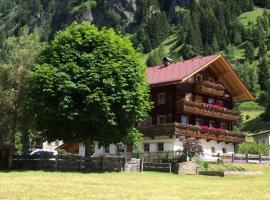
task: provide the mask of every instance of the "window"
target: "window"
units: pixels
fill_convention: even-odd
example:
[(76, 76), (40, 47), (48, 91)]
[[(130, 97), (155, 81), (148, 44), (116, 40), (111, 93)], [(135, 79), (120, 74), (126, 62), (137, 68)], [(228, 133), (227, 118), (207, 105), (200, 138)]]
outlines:
[(159, 93), (158, 96), (158, 105), (166, 104), (165, 103), (165, 95), (166, 97), (165, 93)]
[(186, 93), (185, 98), (186, 101), (192, 101), (193, 99), (193, 94), (191, 93)]
[(158, 115), (157, 118), (157, 124), (165, 124), (166, 122), (166, 115)]
[(211, 82), (215, 83), (213, 82), (215, 82), (215, 78), (213, 77), (208, 77), (208, 81)]
[(214, 128), (215, 126), (215, 121), (210, 120), (209, 122), (209, 126), (210, 128)]
[(226, 122), (220, 122), (220, 128), (227, 130), (228, 129), (227, 124)]
[(214, 99), (212, 98), (208, 98), (208, 104), (214, 104)]
[(198, 82), (202, 81), (202, 74), (196, 74), (196, 82)]
[(227, 153), (227, 149), (226, 148), (222, 148), (222, 153)]
[(188, 117), (183, 115), (181, 117), (181, 123), (184, 124), (188, 124)]
[(149, 143), (145, 143), (144, 146), (144, 152), (149, 152), (150, 150), (150, 144)]
[(188, 81), (190, 83), (194, 83), (194, 76), (193, 76), (189, 78)]
[(163, 152), (164, 150), (164, 143), (158, 143), (158, 150), (159, 152)]
[(211, 149), (211, 153), (216, 153), (216, 151), (214, 146), (212, 146)]
[(202, 125), (202, 119), (200, 118), (196, 118), (195, 121), (195, 125), (200, 126)]

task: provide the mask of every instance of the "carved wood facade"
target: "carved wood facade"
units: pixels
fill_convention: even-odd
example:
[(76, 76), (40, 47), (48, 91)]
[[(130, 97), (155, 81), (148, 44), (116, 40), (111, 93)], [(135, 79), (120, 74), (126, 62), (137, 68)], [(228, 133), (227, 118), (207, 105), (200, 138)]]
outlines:
[[(230, 94), (218, 77), (210, 68), (208, 68), (195, 74), (185, 82), (180, 82), (166, 85), (154, 86), (151, 87), (151, 99), (154, 104), (154, 107), (150, 113), (150, 117), (140, 128), (144, 135), (153, 137), (159, 135), (172, 135), (190, 137), (201, 139), (221, 141), (228, 143), (240, 143), (244, 141), (244, 135), (238, 134), (232, 132), (234, 122), (239, 119), (240, 114), (233, 110), (233, 101)], [(163, 100), (160, 100), (162, 95)]]

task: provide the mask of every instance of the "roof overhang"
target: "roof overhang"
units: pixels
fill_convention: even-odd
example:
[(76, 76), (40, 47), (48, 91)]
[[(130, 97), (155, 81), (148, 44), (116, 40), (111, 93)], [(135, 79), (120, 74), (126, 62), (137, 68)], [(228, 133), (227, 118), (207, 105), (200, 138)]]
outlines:
[(208, 63), (192, 73), (181, 80), (181, 82), (185, 82), (191, 77), (197, 73), (205, 69), (210, 68), (217, 76), (223, 83), (230, 93), (234, 102), (238, 102), (251, 101), (255, 99), (253, 95), (247, 87), (241, 80), (232, 67), (225, 58), (221, 55), (220, 55)]

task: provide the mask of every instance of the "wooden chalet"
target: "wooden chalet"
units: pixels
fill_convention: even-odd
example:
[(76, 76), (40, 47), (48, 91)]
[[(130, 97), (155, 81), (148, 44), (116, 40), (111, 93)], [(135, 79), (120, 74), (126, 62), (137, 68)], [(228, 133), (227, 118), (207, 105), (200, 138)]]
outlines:
[(183, 144), (179, 138), (184, 137), (188, 138), (191, 137), (197, 139), (205, 153), (234, 153), (234, 145), (245, 141), (245, 135), (233, 132), (233, 126), (240, 116), (239, 112), (233, 110), (233, 106), (235, 102), (240, 102), (254, 100), (253, 96), (249, 90), (236, 74), (226, 59), (221, 55), (210, 55), (212, 56), (199, 57), (184, 61), (165, 63), (159, 66), (151, 67), (147, 68), (147, 78), (151, 91), (151, 99), (154, 104), (153, 108), (148, 119), (139, 126), (144, 135), (143, 148), (145, 152), (175, 151), (181, 149)]

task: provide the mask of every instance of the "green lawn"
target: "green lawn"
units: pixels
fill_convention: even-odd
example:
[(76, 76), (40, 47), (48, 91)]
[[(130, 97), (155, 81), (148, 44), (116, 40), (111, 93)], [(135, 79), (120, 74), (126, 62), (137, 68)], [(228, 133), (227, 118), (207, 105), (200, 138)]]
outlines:
[(244, 177), (214, 177), (187, 175), (179, 175), (163, 173), (104, 173), (96, 174), (46, 172), (39, 171), (0, 173), (0, 200), (7, 200), (43, 200), (47, 199), (58, 200), (67, 200), (88, 199), (107, 200), (122, 199), (133, 200), (137, 199), (148, 200), (171, 200), (186, 199), (193, 200), (205, 199), (209, 200), (226, 199), (270, 199), (270, 167), (264, 167), (257, 165), (250, 165), (252, 169), (257, 169), (265, 171), (264, 175), (260, 175)]
[(248, 27), (250, 22), (251, 23), (256, 24), (256, 21), (258, 17), (263, 15), (263, 10), (265, 9), (256, 7), (253, 11), (247, 12), (245, 12), (238, 17), (238, 18), (242, 24), (246, 27)]

